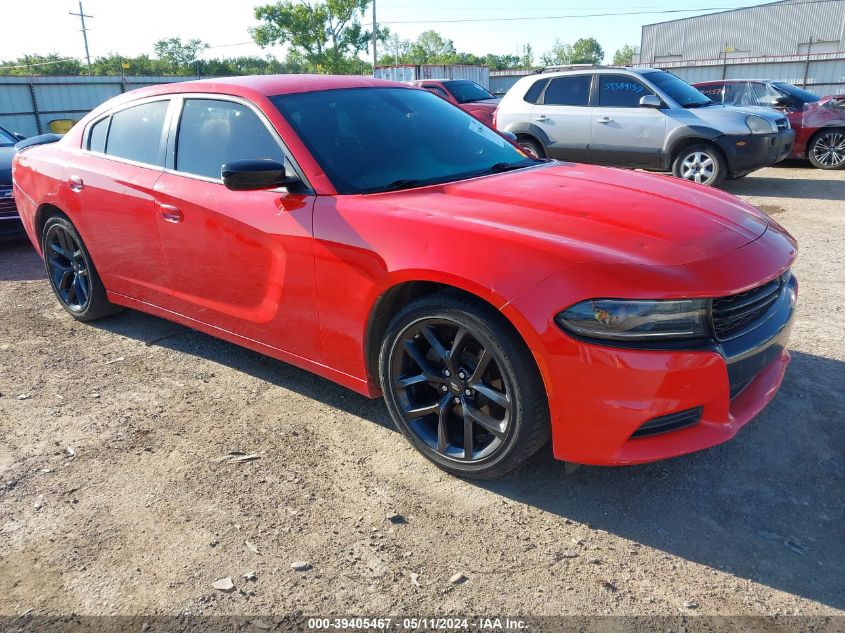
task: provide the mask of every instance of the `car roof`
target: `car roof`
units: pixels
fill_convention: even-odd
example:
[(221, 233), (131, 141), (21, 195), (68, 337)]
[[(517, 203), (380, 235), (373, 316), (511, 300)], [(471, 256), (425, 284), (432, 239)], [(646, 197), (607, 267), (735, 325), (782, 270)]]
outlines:
[(705, 85), (722, 84), (745, 83), (788, 83), (779, 80), (759, 79), (721, 79), (717, 80), (713, 80), (694, 82), (693, 85)]
[(641, 75), (651, 72), (667, 72), (661, 69), (650, 68), (618, 66), (610, 66), (597, 65), (593, 66), (580, 66), (556, 69), (554, 67), (538, 72), (536, 76), (549, 77), (561, 76), (573, 74), (599, 73), (603, 74), (616, 73), (627, 73)]
[(193, 92), (207, 92), (248, 96), (260, 95), (267, 96), (349, 88), (368, 88), (385, 87), (410, 88), (406, 84), (363, 76), (341, 75), (291, 74), (289, 75), (265, 75), (243, 76), (196, 80), (155, 85), (132, 92), (136, 97)]

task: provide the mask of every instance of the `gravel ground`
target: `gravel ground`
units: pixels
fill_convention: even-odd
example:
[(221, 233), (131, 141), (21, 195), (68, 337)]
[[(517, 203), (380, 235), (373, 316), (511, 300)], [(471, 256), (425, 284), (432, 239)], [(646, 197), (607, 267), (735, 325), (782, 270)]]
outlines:
[[(795, 164), (761, 171), (725, 186), (770, 213), (797, 237), (802, 248), (795, 270), (801, 284), (791, 366), (780, 394), (761, 416), (728, 444), (687, 457), (624, 469), (585, 467), (569, 476), (545, 449), (523, 471), (491, 483), (470, 483), (442, 474), (411, 449), (392, 427), (384, 406), (300, 370), (156, 318), (130, 311), (95, 324), (77, 324), (60, 309), (48, 288), (41, 266), (28, 244), (0, 245), (0, 596), (0, 615), (37, 614), (422, 614), (469, 613), (547, 615), (578, 614), (845, 615), (845, 454), (842, 429), (845, 406), (845, 346), (841, 325), (845, 297), (845, 172), (823, 172)], [(230, 464), (218, 460), (234, 450), (259, 458)], [(228, 576), (236, 588), (227, 594), (211, 585)], [(296, 561), (309, 563), (305, 572), (291, 569)]]

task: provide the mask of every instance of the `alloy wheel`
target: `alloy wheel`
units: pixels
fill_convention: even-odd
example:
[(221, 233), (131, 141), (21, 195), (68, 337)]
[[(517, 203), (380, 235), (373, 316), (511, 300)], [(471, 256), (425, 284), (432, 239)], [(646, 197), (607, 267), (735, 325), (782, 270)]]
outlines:
[(838, 132), (829, 132), (822, 135), (815, 142), (812, 150), (813, 156), (818, 163), (826, 167), (838, 167), (845, 164), (845, 133), (836, 131)]
[(75, 312), (83, 312), (90, 301), (91, 292), (89, 267), (80, 244), (73, 234), (60, 225), (53, 225), (49, 230), (45, 238), (45, 258), (49, 278), (62, 302), (71, 310)]
[(713, 157), (706, 153), (701, 151), (694, 151), (687, 155), (681, 162), (681, 174), (683, 178), (698, 183), (709, 183), (714, 177), (716, 169), (716, 162)]
[(394, 346), (390, 363), (390, 381), (406, 427), (431, 450), (447, 459), (464, 462), (476, 462), (492, 456), (502, 446), (510, 431), (513, 409), (512, 389), (494, 355), (469, 328), (450, 319), (431, 317), (415, 321), (404, 330)]

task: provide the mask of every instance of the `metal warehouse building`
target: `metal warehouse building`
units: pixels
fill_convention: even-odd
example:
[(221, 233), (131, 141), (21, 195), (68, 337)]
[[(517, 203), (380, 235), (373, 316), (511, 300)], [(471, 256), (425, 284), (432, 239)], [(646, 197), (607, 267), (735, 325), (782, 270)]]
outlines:
[(690, 83), (723, 78), (776, 79), (802, 86), (818, 94), (845, 93), (845, 0), (784, 0), (752, 7), (646, 25), (642, 29), (641, 50), (637, 66), (666, 68)]

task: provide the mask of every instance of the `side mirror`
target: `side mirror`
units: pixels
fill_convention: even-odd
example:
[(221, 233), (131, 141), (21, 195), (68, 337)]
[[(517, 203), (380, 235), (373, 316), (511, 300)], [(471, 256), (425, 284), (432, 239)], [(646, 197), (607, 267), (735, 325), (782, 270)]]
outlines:
[(221, 169), (221, 174), (224, 186), (231, 190), (237, 191), (264, 190), (287, 186), (299, 182), (299, 178), (287, 176), (284, 165), (276, 161), (268, 159), (248, 159), (231, 161), (223, 165)]
[(500, 131), (500, 134), (504, 136), (514, 143), (516, 143), (518, 139), (517, 138), (516, 134), (513, 133), (508, 131)]
[(654, 108), (658, 109), (662, 107), (662, 101), (655, 95), (648, 94), (641, 97), (639, 103), (640, 107)]
[(777, 97), (773, 99), (771, 103), (771, 107), (784, 107), (790, 104), (790, 97), (783, 95)]

